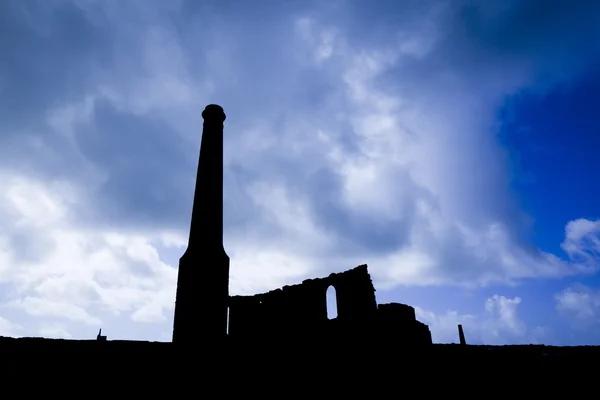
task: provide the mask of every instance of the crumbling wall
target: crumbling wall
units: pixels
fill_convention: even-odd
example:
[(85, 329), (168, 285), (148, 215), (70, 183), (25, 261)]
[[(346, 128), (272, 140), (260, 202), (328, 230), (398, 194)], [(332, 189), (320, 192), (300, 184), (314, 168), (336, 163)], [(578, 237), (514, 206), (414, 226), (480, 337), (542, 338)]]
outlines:
[(432, 337), (428, 326), (416, 319), (415, 309), (411, 306), (399, 303), (378, 304), (377, 332), (378, 336), (385, 341), (399, 345), (425, 345), (432, 344)]
[(288, 286), (265, 293), (249, 296), (231, 296), (229, 304), (229, 336), (234, 337), (266, 337), (296, 335), (309, 335), (313, 333), (322, 333), (326, 327), (332, 325), (327, 316), (326, 292), (331, 285), (335, 288), (337, 300), (337, 326), (341, 322), (357, 322), (375, 319), (377, 312), (377, 306), (374, 287), (365, 264), (341, 273), (335, 273), (323, 278), (305, 280), (300, 284)]
[(351, 270), (338, 274), (333, 274), (328, 277), (329, 282), (336, 290), (338, 319), (345, 321), (357, 321), (373, 319), (376, 315), (377, 309), (377, 305), (374, 287), (367, 269), (367, 265), (362, 265)]
[(411, 323), (416, 321), (416, 314), (414, 308), (408, 305), (399, 303), (389, 303), (385, 304), (379, 304), (378, 307), (379, 320), (391, 321), (395, 321), (407, 323)]

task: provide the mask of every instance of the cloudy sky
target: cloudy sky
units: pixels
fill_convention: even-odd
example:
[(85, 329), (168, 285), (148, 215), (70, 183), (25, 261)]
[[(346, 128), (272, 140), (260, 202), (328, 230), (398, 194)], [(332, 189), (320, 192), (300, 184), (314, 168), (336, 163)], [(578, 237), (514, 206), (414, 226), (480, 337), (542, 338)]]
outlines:
[(100, 327), (110, 339), (171, 340), (177, 264), (187, 241), (204, 106), (215, 102), (225, 108), (224, 243), (231, 260), (231, 294), (251, 294), (367, 264), (375, 283), (378, 302), (402, 302), (415, 306), (419, 319), (429, 325), (435, 342), (457, 342), (457, 323), (462, 323), (469, 343), (600, 344), (600, 220), (600, 192), (594, 179), (598, 174), (600, 83), (600, 4), (588, 1), (460, 0), (303, 0), (277, 1), (169, 0), (17, 0), (0, 2), (0, 335), (93, 339)]

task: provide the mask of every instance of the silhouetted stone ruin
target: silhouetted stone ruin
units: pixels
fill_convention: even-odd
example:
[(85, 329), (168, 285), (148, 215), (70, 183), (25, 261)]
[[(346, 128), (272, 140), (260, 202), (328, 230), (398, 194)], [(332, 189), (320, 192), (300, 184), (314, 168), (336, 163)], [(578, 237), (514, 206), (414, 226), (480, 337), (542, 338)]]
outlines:
[[(416, 320), (414, 308), (403, 304), (394, 303), (377, 305), (374, 288), (366, 265), (362, 265), (345, 272), (332, 274), (325, 278), (309, 279), (297, 285), (285, 286), (283, 288), (251, 296), (231, 296), (229, 306), (229, 335), (232, 340), (300, 340), (344, 340), (358, 336), (392, 340), (396, 345), (411, 344), (432, 344), (431, 335), (427, 326)], [(326, 294), (329, 287), (335, 288), (338, 316), (333, 319), (328, 319), (327, 310)]]
[[(173, 342), (188, 346), (199, 342), (229, 340), (247, 341), (300, 340), (310, 342), (324, 338), (372, 337), (376, 336), (390, 340), (396, 339), (403, 344), (431, 344), (431, 335), (427, 326), (417, 321), (412, 307), (399, 304), (377, 305), (374, 288), (366, 264), (340, 274), (332, 274), (326, 278), (305, 280), (302, 284), (289, 286), (266, 293), (250, 296), (229, 296), (229, 259), (223, 247), (223, 124), (226, 118), (223, 109), (217, 105), (208, 105), (202, 114), (204, 120), (188, 246), (179, 263), (173, 336)], [(329, 287), (334, 287), (337, 295), (338, 317), (332, 320), (327, 317), (326, 292)]]

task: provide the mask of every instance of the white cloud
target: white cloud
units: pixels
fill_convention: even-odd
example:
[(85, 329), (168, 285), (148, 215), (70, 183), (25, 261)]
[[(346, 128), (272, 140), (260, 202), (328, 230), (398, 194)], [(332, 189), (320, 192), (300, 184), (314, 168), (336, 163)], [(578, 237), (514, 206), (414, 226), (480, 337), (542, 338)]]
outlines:
[(308, 42), (313, 50), (312, 59), (318, 65), (328, 60), (336, 49), (335, 44), (338, 38), (338, 30), (332, 27), (315, 32), (314, 21), (309, 18), (304, 17), (296, 19), (296, 29), (301, 38)]
[(77, 322), (83, 322), (89, 324), (96, 325), (100, 324), (100, 320), (91, 316), (82, 308), (72, 304), (61, 302), (54, 302), (43, 298), (25, 297), (24, 299), (16, 300), (8, 303), (8, 307), (17, 307), (21, 308), (27, 313), (32, 316), (67, 318)]
[(600, 220), (590, 220), (581, 218), (568, 223), (565, 229), (565, 239), (561, 246), (570, 257), (581, 261), (589, 265), (595, 265), (600, 251)]
[[(168, 231), (153, 235), (143, 232), (138, 233), (84, 229), (73, 224), (69, 211), (69, 203), (77, 202), (77, 190), (66, 190), (70, 186), (59, 182), (39, 182), (26, 177), (13, 177), (9, 179), (4, 179), (0, 204), (11, 222), (8, 226), (26, 229), (26, 236), (20, 238), (10, 234), (15, 230), (9, 230), (4, 233), (4, 241), (14, 244), (3, 254), (0, 279), (12, 283), (20, 295), (7, 303), (7, 307), (17, 308), (32, 316), (70, 320), (98, 326), (102, 321), (97, 315), (103, 312), (117, 314), (124, 312), (130, 313), (133, 320), (141, 322), (151, 322), (162, 321), (173, 308), (176, 277), (176, 270), (162, 261), (151, 241), (167, 238), (171, 241), (176, 241)], [(41, 254), (41, 258), (30, 258), (26, 255), (17, 253), (19, 249)], [(18, 240), (29, 241), (28, 246), (22, 247)], [(40, 241), (44, 244), (43, 248), (34, 245)]]
[(600, 322), (600, 290), (590, 288), (584, 285), (577, 284), (566, 288), (555, 295), (556, 305), (557, 311), (570, 319), (577, 326), (587, 326)]
[(39, 334), (41, 337), (61, 339), (69, 339), (74, 338), (66, 329), (62, 324), (53, 323), (51, 324), (46, 324), (42, 326), (39, 330)]
[(435, 343), (459, 343), (458, 324), (462, 324), (467, 344), (484, 344), (488, 345), (509, 344), (534, 344), (547, 343), (550, 332), (546, 327), (537, 326), (529, 329), (518, 314), (518, 306), (521, 302), (520, 297), (510, 298), (498, 295), (494, 295), (485, 301), (484, 312), (479, 315), (461, 314), (456, 311), (448, 311), (443, 314), (438, 314), (415, 307), (417, 319), (428, 325)]
[(21, 330), (22, 332), (22, 327), (18, 324), (12, 322), (2, 317), (0, 317), (0, 336), (11, 337), (15, 337), (20, 336)]

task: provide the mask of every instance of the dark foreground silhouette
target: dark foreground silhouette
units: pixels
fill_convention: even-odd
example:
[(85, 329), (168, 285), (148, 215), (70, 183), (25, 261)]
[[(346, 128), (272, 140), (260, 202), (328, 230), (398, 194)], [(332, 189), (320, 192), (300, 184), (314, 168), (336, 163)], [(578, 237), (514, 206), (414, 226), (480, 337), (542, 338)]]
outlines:
[[(223, 356), (227, 355), (233, 359), (250, 355), (260, 355), (259, 360), (264, 355), (271, 355), (279, 353), (279, 357), (292, 354), (300, 359), (314, 357), (315, 352), (326, 351), (326, 354), (337, 355), (342, 354), (365, 357), (365, 359), (377, 359), (379, 352), (383, 351), (387, 354), (400, 356), (447, 357), (483, 357), (494, 361), (507, 356), (528, 360), (554, 358), (566, 359), (596, 357), (600, 356), (600, 346), (557, 346), (535, 345), (510, 345), (498, 346), (482, 345), (436, 344), (416, 349), (411, 347), (383, 345), (377, 341), (364, 343), (336, 340), (332, 342), (317, 342), (279, 340), (267, 342), (259, 342), (260, 346), (248, 346), (247, 343), (227, 339), (220, 343), (208, 345), (200, 341), (190, 350), (199, 351), (209, 351), (226, 348)], [(102, 352), (148, 352), (157, 356), (180, 354), (172, 342), (131, 341), (123, 340), (86, 340), (54, 339), (35, 337), (12, 338), (0, 336), (0, 352), (23, 351), (40, 351), (61, 352), (65, 351)]]

